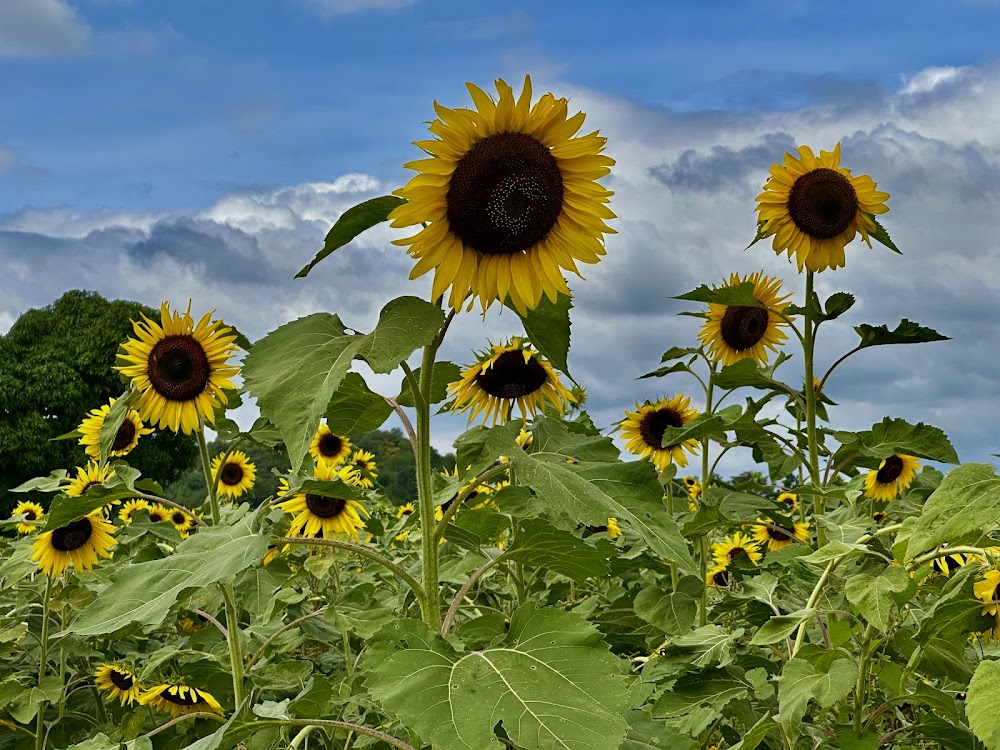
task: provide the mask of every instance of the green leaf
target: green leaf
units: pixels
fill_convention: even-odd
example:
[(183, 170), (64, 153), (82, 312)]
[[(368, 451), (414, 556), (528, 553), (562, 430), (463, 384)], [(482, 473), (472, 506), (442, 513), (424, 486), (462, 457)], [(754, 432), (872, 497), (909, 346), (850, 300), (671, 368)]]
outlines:
[(362, 342), (357, 355), (366, 361), (375, 373), (390, 373), (419, 348), (430, 343), (443, 324), (445, 317), (441, 308), (417, 297), (405, 296), (394, 299), (386, 304), (380, 313), (379, 321), (372, 333), (362, 337)]
[(816, 609), (802, 609), (789, 614), (771, 617), (758, 631), (749, 642), (754, 645), (767, 645), (780, 642), (786, 638), (802, 624), (809, 620), (816, 613)]
[(870, 233), (869, 232), (869, 237), (877, 241), (898, 254), (902, 254), (902, 253), (891, 239), (886, 229), (875, 219), (874, 215), (870, 215), (875, 225), (875, 231)]
[(116, 438), (117, 434), (129, 411), (133, 391), (129, 389), (119, 396), (111, 406), (109, 411), (105, 417), (99, 432), (99, 440), (100, 460), (106, 461)]
[(854, 553), (864, 553), (868, 551), (867, 545), (862, 544), (846, 543), (837, 539), (835, 539), (810, 554), (797, 558), (798, 562), (819, 566), (824, 566), (832, 560), (837, 560), (842, 559)]
[(673, 686), (659, 698), (652, 710), (653, 716), (658, 718), (682, 715), (705, 704), (717, 711), (721, 711), (730, 701), (746, 695), (750, 686), (741, 678), (741, 673), (731, 669), (716, 669), (708, 671), (684, 676), (677, 680)]
[(778, 682), (778, 696), (780, 711), (779, 721), (789, 737), (797, 737), (800, 723), (809, 702), (814, 701), (822, 708), (828, 708), (849, 694), (857, 679), (857, 669), (843, 652), (822, 650), (814, 647), (806, 646), (792, 659), (785, 664)]
[(754, 283), (746, 281), (732, 286), (725, 286), (717, 288), (711, 288), (706, 285), (702, 285), (688, 293), (674, 297), (675, 299), (734, 306), (755, 307), (759, 308), (764, 306), (754, 297)]
[(888, 566), (877, 575), (857, 574), (848, 578), (845, 589), (849, 601), (857, 612), (881, 632), (887, 633), (890, 622), (890, 613), (893, 604), (901, 605), (911, 597), (915, 590), (915, 585), (905, 568), (898, 566)]
[(730, 750), (755, 750), (770, 732), (777, 729), (780, 725), (769, 715), (765, 715), (759, 720), (744, 735), (740, 742), (733, 746)]
[(591, 545), (568, 532), (556, 528), (542, 519), (525, 519), (521, 523), (509, 550), (505, 553), (505, 557), (529, 566), (547, 568), (580, 582), (593, 578), (605, 578), (610, 570), (608, 560), (615, 552), (615, 545), (605, 540), (599, 540), (596, 545)]
[(1000, 750), (1000, 713), (996, 709), (996, 697), (1000, 690), (1000, 660), (988, 659), (981, 662), (977, 668), (969, 685), (965, 706), (970, 728), (989, 750)]
[(382, 396), (371, 391), (360, 374), (352, 372), (348, 372), (331, 398), (325, 414), (328, 425), (333, 433), (341, 435), (359, 434), (379, 429), (392, 413), (392, 408)]
[(480, 750), (494, 743), (493, 728), (500, 722), (513, 743), (525, 750), (617, 750), (628, 729), (622, 717), (628, 698), (622, 662), (609, 653), (597, 630), (577, 614), (528, 604), (515, 611), (506, 640), (492, 648), (462, 653), (419, 621), (403, 619), (379, 631), (369, 643), (362, 666), (368, 691), (424, 741), (444, 750)]
[(676, 359), (697, 355), (701, 349), (690, 347), (672, 347), (661, 355), (661, 364)]
[(737, 492), (731, 492), (723, 497), (719, 505), (719, 512), (722, 518), (733, 521), (748, 521), (755, 520), (762, 512), (775, 510), (777, 506), (773, 500), (749, 493)]
[(629, 730), (621, 746), (621, 750), (700, 750), (701, 745), (688, 735), (660, 720), (655, 720), (648, 711), (628, 711), (625, 717), (629, 724)]
[(241, 571), (261, 561), (268, 548), (268, 536), (254, 531), (251, 525), (252, 517), (248, 515), (233, 526), (202, 528), (178, 545), (174, 554), (165, 558), (119, 567), (112, 575), (110, 584), (101, 591), (76, 620), (60, 632), (60, 636), (74, 633), (85, 636), (102, 635), (112, 633), (130, 624), (160, 625), (182, 592), (188, 589), (205, 587), (220, 581), (230, 581)]
[(859, 349), (882, 345), (909, 344), (949, 340), (951, 338), (938, 333), (930, 328), (923, 326), (904, 318), (893, 331), (889, 331), (887, 325), (874, 326), (867, 324), (856, 325), (855, 330), (861, 338), (861, 342), (856, 346)]
[(839, 317), (853, 307), (856, 301), (855, 295), (845, 292), (837, 292), (828, 297), (825, 303), (825, 307), (824, 320), (833, 320)]
[(677, 372), (691, 372), (690, 366), (684, 362), (677, 362), (672, 364), (662, 366), (653, 371), (641, 375), (638, 379), (643, 379), (655, 377), (662, 377)]
[(862, 737), (858, 737), (853, 728), (846, 728), (837, 733), (838, 746), (838, 750), (878, 750), (879, 744), (879, 737), (878, 733), (867, 733)]
[(991, 617), (982, 615), (982, 602), (974, 596), (973, 590), (975, 566), (965, 566), (951, 576), (940, 596), (920, 623), (915, 639), (919, 643), (925, 644), (931, 639), (936, 637), (948, 640), (963, 639), (971, 632), (993, 627), (992, 625), (981, 625), (984, 619)]
[[(564, 373), (569, 374), (567, 362), (571, 336), (570, 310), (572, 306), (571, 297), (558, 293), (556, 303), (551, 302), (544, 294), (537, 307), (523, 316), (518, 314), (528, 338), (541, 354), (549, 360), (554, 367)], [(509, 309), (515, 309), (508, 302)]]
[(662, 438), (662, 447), (674, 446), (688, 439), (700, 440), (708, 437), (725, 438), (725, 430), (722, 419), (717, 415), (702, 413), (681, 427), (668, 427), (664, 432)]
[(36, 687), (23, 690), (10, 704), (8, 710), (10, 714), (18, 723), (27, 724), (34, 718), (43, 702), (58, 703), (62, 694), (63, 684), (62, 680), (56, 676), (48, 676), (40, 679)]
[(122, 744), (117, 741), (112, 740), (102, 732), (88, 739), (70, 746), (67, 750), (118, 750)]
[(784, 385), (774, 379), (774, 371), (790, 357), (782, 352), (771, 365), (764, 367), (759, 366), (754, 360), (749, 358), (740, 360), (734, 364), (723, 367), (715, 376), (715, 384), (722, 389), (728, 390), (740, 387), (754, 387), (764, 389), (785, 392)]
[[(435, 404), (444, 400), (447, 396), (447, 388), (450, 383), (458, 381), (461, 377), (462, 370), (458, 365), (447, 361), (438, 361), (433, 364), (430, 404)], [(402, 383), (400, 394), (394, 399), (402, 406), (413, 407), (414, 403), (408, 382), (405, 378)], [(414, 372), (414, 376), (419, 380), (421, 369), (417, 368)]]
[(393, 196), (380, 196), (361, 203), (344, 211), (327, 234), (324, 245), (315, 258), (298, 272), (295, 278), (304, 278), (315, 265), (366, 230), (386, 220), (393, 209), (406, 203), (404, 199)]
[(765, 237), (765, 233), (766, 221), (758, 222), (756, 232), (754, 237), (745, 250), (752, 246)]
[(667, 592), (655, 586), (645, 586), (634, 599), (633, 607), (636, 615), (667, 635), (680, 635), (691, 630), (696, 617), (701, 585), (699, 579), (690, 576), (683, 581), (694, 581), (698, 589), (696, 592), (684, 589)]
[(664, 660), (673, 659), (681, 659), (687, 664), (699, 669), (704, 669), (714, 666), (727, 666), (733, 662), (733, 644), (744, 633), (743, 629), (729, 631), (718, 625), (711, 624), (697, 628), (689, 633), (673, 638), (668, 646), (661, 650), (661, 656)]
[(56, 492), (60, 490), (64, 483), (67, 477), (67, 472), (61, 468), (53, 471), (50, 475), (43, 477), (36, 477), (26, 481), (10, 490), (12, 492), (28, 492), (32, 491), (49, 492)]
[(933, 426), (920, 423), (913, 425), (904, 420), (885, 417), (883, 421), (872, 426), (871, 430), (854, 433), (844, 432), (836, 432), (834, 436), (842, 446), (838, 451), (838, 458), (845, 458), (852, 452), (880, 460), (895, 454), (904, 454), (945, 463), (958, 463), (959, 459), (954, 448), (943, 431)]
[(957, 467), (947, 474), (939, 487), (927, 499), (911, 531), (906, 553), (909, 558), (915, 557), (944, 543), (955, 544), (965, 538), (988, 532), (1000, 526), (1000, 478), (996, 474), (993, 466), (988, 464), (968, 463)]

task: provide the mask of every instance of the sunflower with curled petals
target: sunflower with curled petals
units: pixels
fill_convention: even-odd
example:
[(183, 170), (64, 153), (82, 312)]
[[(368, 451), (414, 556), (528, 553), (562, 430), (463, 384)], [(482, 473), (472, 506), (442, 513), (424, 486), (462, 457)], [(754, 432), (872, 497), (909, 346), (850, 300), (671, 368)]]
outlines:
[(41, 505), (32, 501), (21, 501), (13, 508), (11, 516), (13, 517), (23, 515), (25, 520), (19, 522), (14, 526), (18, 534), (25, 535), (34, 532), (38, 526), (36, 522), (43, 520), (45, 517), (44, 510)]
[(117, 542), (112, 535), (116, 532), (116, 528), (102, 517), (99, 510), (54, 530), (41, 533), (32, 545), (31, 560), (35, 561), (42, 572), (53, 577), (61, 575), (71, 564), (76, 572), (92, 569), (97, 565), (101, 557), (110, 558)]
[(878, 469), (870, 471), (864, 481), (865, 496), (875, 500), (890, 501), (909, 488), (912, 483), (916, 470), (920, 468), (920, 462), (916, 457), (902, 454), (894, 454), (881, 461)]
[(647, 401), (641, 405), (636, 403), (636, 411), (626, 411), (626, 419), (621, 422), (620, 426), (623, 436), (627, 441), (627, 451), (644, 458), (650, 458), (659, 471), (663, 471), (668, 464), (675, 463), (681, 467), (686, 466), (688, 461), (685, 451), (693, 454), (698, 450), (699, 444), (697, 440), (691, 439), (667, 446), (663, 446), (663, 436), (669, 427), (682, 427), (696, 417), (698, 412), (690, 406), (690, 398), (683, 395), (677, 395), (673, 397), (666, 397), (654, 403)]
[(420, 173), (394, 193), (408, 201), (389, 214), (392, 228), (424, 225), (416, 235), (392, 241), (418, 260), (409, 277), (416, 278), (434, 270), (432, 299), (440, 298), (451, 288), (448, 305), (459, 310), (469, 295), (485, 310), (495, 301), (509, 300), (521, 315), (538, 306), (543, 294), (555, 303), (558, 294), (570, 294), (563, 276), (564, 269), (580, 275), (576, 262), (596, 264), (606, 252), (602, 235), (616, 232), (604, 222), (616, 216), (606, 205), (613, 194), (596, 181), (609, 173), (614, 160), (601, 154), (607, 141), (596, 132), (574, 137), (584, 123), (585, 113), (568, 116), (568, 100), (546, 93), (532, 105), (531, 80), (527, 76), (519, 97), (505, 81), (497, 79), (498, 101), (470, 82), (467, 86), (476, 109), (449, 109), (434, 103), (439, 118), (428, 127), (437, 138), (414, 143), (430, 156), (404, 165)]
[(218, 477), (217, 485), (219, 494), (235, 500), (253, 488), (256, 477), (256, 468), (247, 455), (241, 451), (232, 451), (227, 455), (219, 454), (213, 459), (210, 467), (213, 478)]
[(321, 422), (310, 445), (309, 451), (315, 465), (324, 464), (330, 466), (336, 466), (344, 463), (351, 454), (352, 444), (348, 438), (334, 434), (325, 422)]
[(486, 423), (492, 424), (509, 421), (515, 403), (523, 419), (536, 415), (548, 403), (561, 415), (573, 401), (573, 395), (562, 385), (556, 372), (549, 362), (522, 338), (514, 337), (507, 344), (494, 346), (477, 356), (477, 362), (464, 370), (460, 379), (448, 385), (448, 392), (455, 400), (451, 408), (455, 412), (470, 411), (469, 423), (483, 412)]
[(783, 164), (773, 165), (762, 193), (756, 197), (760, 238), (773, 237), (772, 247), (777, 255), (786, 252), (790, 260), (794, 255), (799, 273), (805, 268), (814, 272), (845, 266), (844, 247), (860, 233), (864, 241), (871, 247), (870, 235), (876, 231), (874, 215), (886, 213), (889, 194), (876, 189), (876, 183), (867, 175), (853, 177), (850, 170), (840, 166), (841, 149), (839, 142), (832, 152), (821, 151), (818, 158), (808, 146), (799, 147), (797, 157), (789, 153), (785, 155)]
[[(109, 457), (119, 457), (124, 456), (131, 452), (138, 444), (140, 437), (153, 433), (153, 429), (144, 426), (138, 412), (130, 409), (119, 427), (108, 453)], [(100, 459), (100, 432), (109, 413), (116, 399), (112, 398), (109, 403), (90, 411), (87, 416), (77, 428), (81, 435), (78, 443), (84, 446), (86, 454), (94, 459)]]
[(221, 704), (208, 691), (178, 683), (165, 683), (153, 687), (142, 692), (138, 699), (139, 704), (159, 709), (175, 717), (193, 713), (203, 712), (214, 713), (220, 715), (224, 714)]
[(796, 542), (809, 543), (809, 523), (792, 522), (791, 519), (778, 523), (773, 520), (758, 518), (753, 531), (753, 537), (770, 551), (779, 550)]
[(236, 386), (228, 379), (239, 372), (239, 368), (228, 363), (236, 348), (236, 335), (219, 320), (211, 321), (212, 312), (206, 313), (196, 325), (190, 313), (190, 303), (186, 312), (171, 311), (168, 301), (161, 304), (161, 321), (157, 323), (144, 316), (142, 321), (132, 322), (136, 338), (130, 338), (123, 344), (119, 359), (123, 364), (114, 368), (132, 380), (132, 385), (139, 393), (137, 409), (143, 420), (160, 428), (190, 434), (199, 429), (200, 423), (214, 424), (216, 408), (228, 403), (227, 391), (236, 391)]
[(788, 300), (791, 295), (780, 296), (781, 280), (764, 276), (761, 271), (743, 278), (734, 273), (724, 288), (731, 288), (747, 282), (753, 283), (753, 297), (763, 307), (709, 303), (707, 318), (698, 336), (707, 349), (710, 357), (726, 366), (748, 358), (761, 365), (767, 364), (769, 351), (776, 352), (787, 337), (780, 329), (788, 323), (781, 315), (789, 304)]
[(110, 701), (119, 700), (122, 706), (134, 704), (139, 697), (141, 687), (132, 671), (124, 667), (113, 664), (103, 664), (94, 673), (96, 686), (101, 690), (107, 693)]
[[(331, 538), (338, 534), (343, 534), (355, 540), (359, 539), (358, 530), (365, 528), (364, 518), (370, 516), (361, 502), (354, 500), (300, 492), (288, 496), (289, 485), (286, 479), (280, 478), (278, 495), (288, 498), (276, 506), (293, 517), (289, 532), (290, 536), (301, 536), (319, 538)], [(314, 467), (314, 479), (326, 481), (339, 480), (358, 487), (359, 475), (353, 466), (332, 466), (319, 464)]]

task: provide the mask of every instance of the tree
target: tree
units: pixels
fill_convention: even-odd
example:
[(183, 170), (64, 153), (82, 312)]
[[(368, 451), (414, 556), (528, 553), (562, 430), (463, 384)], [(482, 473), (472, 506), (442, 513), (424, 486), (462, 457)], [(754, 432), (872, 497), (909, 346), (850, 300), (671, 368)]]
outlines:
[[(110, 301), (95, 293), (73, 289), (45, 308), (26, 311), (0, 339), (0, 513), (7, 516), (16, 502), (26, 496), (9, 493), (9, 489), (34, 476), (46, 475), (59, 467), (71, 472), (88, 459), (83, 449), (75, 440), (52, 441), (56, 437), (75, 429), (90, 409), (99, 407), (126, 390), (126, 381), (113, 369), (119, 344), (134, 332), (131, 323), (143, 314), (156, 320), (159, 313), (139, 303), (121, 300)], [(198, 451), (192, 438), (161, 431), (144, 436), (127, 460), (144, 474), (165, 485), (189, 466)]]

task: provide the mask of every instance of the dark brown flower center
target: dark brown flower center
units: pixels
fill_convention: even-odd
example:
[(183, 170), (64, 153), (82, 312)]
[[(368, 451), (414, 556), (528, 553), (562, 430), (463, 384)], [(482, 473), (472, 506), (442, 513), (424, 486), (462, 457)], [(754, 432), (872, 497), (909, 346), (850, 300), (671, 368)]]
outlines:
[(91, 538), (93, 531), (93, 527), (89, 518), (83, 518), (53, 531), (51, 538), (52, 547), (60, 552), (70, 552), (82, 548)]
[(529, 249), (548, 235), (559, 217), (563, 201), (563, 181), (557, 160), (547, 147), (534, 138), (524, 133), (504, 132), (486, 137), (474, 144), (457, 164), (451, 177), (446, 199), (448, 224), (452, 232), (468, 247), (488, 255), (510, 255)]
[(746, 554), (745, 548), (737, 546), (728, 551), (728, 557), (730, 561), (735, 560), (738, 556), (742, 554)]
[(111, 450), (114, 451), (120, 451), (124, 450), (130, 446), (137, 432), (137, 428), (131, 419), (126, 418), (117, 431)]
[(108, 674), (108, 677), (112, 684), (120, 690), (125, 691), (131, 690), (135, 683), (134, 679), (131, 675), (113, 668)]
[(772, 525), (765, 527), (770, 538), (777, 541), (791, 541), (794, 537), (794, 530)]
[(321, 455), (327, 458), (333, 458), (339, 455), (343, 446), (343, 442), (340, 437), (331, 433), (326, 433), (320, 437), (318, 448)]
[(721, 587), (728, 587), (732, 581), (732, 575), (726, 570), (720, 570), (713, 575), (713, 581), (716, 586)]
[(890, 484), (896, 481), (902, 473), (904, 466), (903, 460), (898, 455), (894, 455), (884, 460), (876, 475), (876, 481), (880, 484)]
[(195, 689), (191, 688), (187, 688), (182, 692), (181, 688), (176, 688), (176, 693), (173, 692), (174, 688), (170, 687), (165, 689), (160, 692), (160, 697), (169, 702), (177, 705), (188, 706), (193, 706), (198, 705), (201, 701), (201, 697)]
[(35, 510), (29, 508), (22, 511), (25, 517), (25, 520), (32, 521), (37, 520), (37, 515)]
[(638, 429), (644, 442), (650, 447), (657, 450), (664, 448), (662, 444), (663, 436), (668, 427), (683, 427), (680, 413), (672, 409), (658, 409), (642, 415)]
[(165, 399), (172, 401), (190, 401), (206, 390), (211, 373), (211, 368), (204, 349), (201, 344), (190, 335), (172, 335), (164, 338), (153, 347), (148, 359), (148, 376), (154, 390)]
[(346, 500), (338, 498), (334, 498), (311, 494), (307, 494), (305, 498), (307, 507), (313, 515), (323, 519), (336, 517), (343, 512), (347, 504)]
[(791, 507), (795, 505), (797, 498), (793, 495), (784, 495), (779, 498), (779, 502), (781, 502), (787, 506)]
[(164, 520), (165, 516), (161, 511), (155, 510), (149, 510), (148, 513), (149, 520), (152, 522), (160, 522)]
[(517, 349), (500, 354), (489, 369), (482, 369), (475, 377), (476, 382), (483, 391), (496, 398), (515, 399), (534, 393), (544, 385), (548, 378), (546, 371), (533, 355), (526, 364), (522, 350)]
[(592, 533), (600, 533), (609, 531), (607, 525), (587, 525), (583, 527), (589, 532)]
[(721, 321), (720, 330), (723, 341), (732, 349), (736, 351), (743, 351), (749, 349), (760, 341), (768, 330), (768, 313), (766, 309), (746, 306), (728, 306)]
[(173, 524), (178, 525), (186, 525), (188, 521), (188, 517), (183, 513), (179, 511), (175, 511), (171, 516), (171, 520)]
[(796, 180), (790, 191), (787, 207), (792, 220), (800, 230), (816, 239), (832, 239), (848, 229), (856, 217), (859, 205), (856, 191), (848, 178), (833, 169), (821, 168), (810, 171)]
[(220, 481), (227, 486), (236, 486), (242, 482), (244, 475), (244, 470), (238, 463), (226, 463), (223, 468), (220, 474)]

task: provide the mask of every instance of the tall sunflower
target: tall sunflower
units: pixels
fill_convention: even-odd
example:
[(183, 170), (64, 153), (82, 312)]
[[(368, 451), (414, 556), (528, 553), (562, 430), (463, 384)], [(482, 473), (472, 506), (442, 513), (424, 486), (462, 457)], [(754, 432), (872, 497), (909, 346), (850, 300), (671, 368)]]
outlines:
[(757, 518), (758, 525), (755, 525), (753, 531), (754, 538), (769, 550), (778, 550), (793, 544), (796, 540), (805, 543), (809, 542), (809, 524), (794, 522), (790, 519), (780, 524), (772, 520)]
[(23, 535), (33, 533), (38, 527), (37, 522), (43, 520), (45, 516), (43, 507), (37, 503), (30, 501), (20, 501), (12, 510), (12, 517), (24, 514), (24, 520), (15, 524), (15, 529), (18, 533)]
[(96, 461), (89, 461), (85, 467), (76, 467), (76, 476), (72, 479), (67, 479), (62, 491), (67, 495), (77, 497), (84, 495), (91, 486), (102, 484), (110, 478), (113, 472), (111, 464), (102, 465)]
[(139, 697), (141, 689), (133, 672), (126, 668), (118, 665), (104, 663), (94, 673), (96, 687), (108, 693), (108, 700), (119, 700), (122, 706), (133, 704)]
[(236, 335), (219, 320), (210, 321), (212, 313), (205, 314), (196, 325), (190, 313), (190, 303), (186, 312), (171, 311), (167, 301), (161, 304), (161, 323), (157, 323), (144, 316), (142, 321), (132, 322), (136, 338), (129, 338), (123, 345), (118, 359), (126, 364), (114, 367), (131, 379), (133, 387), (139, 391), (138, 411), (144, 420), (159, 427), (190, 434), (199, 428), (200, 421), (214, 425), (215, 408), (228, 402), (226, 391), (237, 389), (229, 378), (239, 373), (239, 368), (227, 362), (236, 349)]
[(869, 472), (864, 481), (865, 496), (877, 500), (891, 501), (908, 488), (912, 483), (916, 470), (920, 468), (920, 462), (916, 457), (903, 454), (895, 454), (888, 457), (881, 462), (878, 469)]
[[(153, 429), (144, 426), (138, 412), (134, 410), (130, 410), (117, 431), (108, 455), (112, 457), (118, 457), (126, 455), (134, 449), (138, 443), (140, 437), (152, 433)], [(108, 403), (89, 412), (77, 429), (81, 434), (79, 444), (85, 446), (86, 454), (94, 459), (100, 459), (100, 431), (116, 399), (112, 398)]]
[(344, 463), (351, 454), (352, 446), (348, 438), (336, 435), (332, 432), (325, 422), (321, 422), (310, 445), (309, 451), (316, 465), (324, 464), (330, 466), (334, 466)]
[(641, 405), (636, 403), (636, 411), (626, 411), (626, 419), (622, 421), (620, 426), (624, 438), (628, 441), (627, 448), (632, 454), (650, 458), (658, 470), (663, 471), (672, 461), (682, 468), (687, 465), (688, 459), (684, 452), (695, 453), (699, 445), (697, 440), (692, 439), (668, 446), (663, 446), (663, 436), (669, 427), (682, 427), (696, 417), (698, 412), (690, 406), (690, 398), (681, 394), (671, 398), (666, 397), (654, 403), (646, 401)]
[(763, 307), (709, 303), (708, 317), (701, 329), (699, 338), (707, 348), (711, 358), (727, 366), (743, 359), (750, 358), (762, 365), (768, 363), (768, 350), (776, 352), (787, 336), (780, 328), (788, 324), (780, 314), (788, 307), (790, 295), (780, 296), (781, 284), (780, 279), (764, 276), (761, 271), (743, 278), (733, 273), (725, 287), (733, 287), (746, 282), (754, 284), (753, 296)]
[(540, 413), (547, 402), (561, 415), (573, 401), (573, 396), (560, 382), (557, 374), (548, 361), (520, 337), (513, 337), (507, 344), (494, 346), (477, 356), (477, 362), (464, 370), (461, 379), (448, 385), (448, 393), (456, 398), (451, 409), (456, 412), (470, 410), (469, 423), (484, 411), (485, 421), (494, 424), (498, 421), (507, 422), (516, 403), (523, 420)]
[(730, 563), (736, 562), (742, 557), (748, 559), (753, 565), (757, 565), (762, 557), (758, 542), (754, 541), (748, 536), (740, 532), (725, 536), (722, 542), (714, 543), (711, 548), (714, 561), (718, 567), (728, 567)]
[(138, 699), (140, 704), (158, 708), (176, 717), (182, 715), (200, 712), (206, 712), (223, 715), (223, 709), (217, 700), (206, 690), (187, 686), (179, 683), (165, 683), (153, 687), (143, 692)]
[(758, 223), (762, 223), (761, 237), (773, 237), (772, 246), (777, 255), (786, 252), (790, 260), (794, 254), (799, 272), (805, 268), (814, 272), (845, 266), (844, 248), (859, 233), (871, 248), (869, 235), (876, 231), (874, 216), (889, 211), (885, 203), (890, 194), (876, 190), (876, 183), (868, 176), (853, 177), (850, 170), (840, 167), (841, 148), (839, 142), (832, 152), (821, 151), (818, 159), (807, 145), (799, 146), (797, 158), (791, 154), (785, 155), (783, 164), (773, 165), (763, 191), (757, 198)]
[(472, 83), (467, 84), (476, 109), (449, 109), (434, 103), (438, 117), (428, 128), (438, 138), (414, 143), (431, 156), (404, 165), (420, 173), (395, 194), (409, 201), (389, 214), (394, 228), (424, 225), (416, 235), (393, 241), (418, 260), (409, 277), (416, 278), (435, 269), (432, 297), (438, 299), (451, 287), (448, 305), (460, 309), (469, 293), (486, 309), (495, 301), (504, 302), (507, 296), (521, 315), (538, 305), (543, 293), (554, 303), (557, 293), (570, 294), (562, 273), (566, 269), (579, 275), (576, 262), (597, 263), (605, 253), (602, 235), (615, 232), (604, 222), (616, 216), (606, 205), (613, 193), (596, 182), (609, 173), (614, 160), (601, 154), (607, 141), (595, 132), (574, 138), (586, 118), (583, 112), (568, 117), (568, 100), (546, 93), (532, 106), (531, 80), (527, 76), (519, 98), (505, 81), (497, 80), (498, 102)]
[[(356, 500), (331, 497), (299, 492), (287, 497), (289, 486), (287, 480), (282, 478), (279, 482), (279, 495), (288, 498), (276, 505), (292, 517), (289, 535), (322, 538), (330, 538), (337, 534), (344, 534), (355, 540), (359, 539), (358, 530), (366, 527), (361, 515), (368, 517), (368, 513), (362, 504)], [(326, 481), (337, 479), (357, 486), (358, 472), (351, 466), (337, 467), (318, 463), (314, 468), (314, 478)]]
[(103, 518), (98, 511), (57, 529), (41, 533), (38, 538), (32, 545), (31, 559), (37, 562), (39, 569), (44, 573), (53, 577), (60, 575), (72, 564), (76, 572), (87, 570), (97, 565), (100, 557), (110, 558), (116, 542), (112, 535), (116, 530), (114, 526)]
[(223, 454), (218, 455), (212, 460), (211, 471), (213, 478), (218, 477), (218, 489), (219, 493), (232, 499), (238, 498), (253, 488), (255, 482), (256, 472), (255, 466), (243, 451), (234, 451), (225, 456), (225, 463), (223, 463)]

